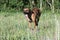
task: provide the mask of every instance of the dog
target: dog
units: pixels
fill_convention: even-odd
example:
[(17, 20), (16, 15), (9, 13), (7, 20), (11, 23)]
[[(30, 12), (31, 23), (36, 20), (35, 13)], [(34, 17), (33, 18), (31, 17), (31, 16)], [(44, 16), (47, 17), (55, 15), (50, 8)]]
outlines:
[(28, 8), (24, 8), (23, 11), (26, 18), (29, 23), (29, 28), (31, 28), (31, 24), (33, 21), (34, 25), (34, 29), (36, 29), (38, 25), (39, 19), (41, 15), (41, 11), (37, 8), (36, 7), (32, 9), (32, 10)]

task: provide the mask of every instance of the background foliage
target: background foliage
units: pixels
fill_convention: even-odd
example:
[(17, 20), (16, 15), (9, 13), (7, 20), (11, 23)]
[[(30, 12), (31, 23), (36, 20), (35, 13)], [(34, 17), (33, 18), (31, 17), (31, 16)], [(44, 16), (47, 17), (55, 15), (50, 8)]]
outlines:
[[(40, 8), (41, 3), (39, 2), (41, 1), (42, 3), (42, 8), (46, 10), (49, 9), (50, 9), (50, 7), (49, 3), (52, 4), (52, 0), (48, 0), (48, 3), (47, 0), (42, 0), (43, 1), (40, 0), (4, 0), (0, 0), (0, 11), (13, 10), (18, 11), (23, 10), (24, 7), (27, 7), (32, 8), (33, 4), (32, 5), (32, 1), (34, 1), (36, 7)], [(58, 8), (60, 9), (60, 0), (54, 0), (54, 5), (55, 9), (59, 9)]]

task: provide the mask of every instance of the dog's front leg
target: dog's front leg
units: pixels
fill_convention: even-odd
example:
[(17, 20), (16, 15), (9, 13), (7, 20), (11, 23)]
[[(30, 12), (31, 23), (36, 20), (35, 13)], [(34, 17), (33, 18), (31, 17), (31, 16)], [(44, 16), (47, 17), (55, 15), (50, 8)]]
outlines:
[(29, 27), (31, 30), (31, 23), (29, 21)]
[(29, 20), (27, 13), (25, 16), (28, 22), (29, 27), (31, 30), (31, 25), (30, 18)]
[(29, 21), (31, 20), (29, 19), (27, 13), (25, 16), (28, 22)]

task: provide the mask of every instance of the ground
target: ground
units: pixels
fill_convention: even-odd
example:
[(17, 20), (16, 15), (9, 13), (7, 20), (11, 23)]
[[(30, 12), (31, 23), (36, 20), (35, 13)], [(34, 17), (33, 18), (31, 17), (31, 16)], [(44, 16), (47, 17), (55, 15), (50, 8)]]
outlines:
[[(56, 35), (55, 37), (57, 31), (59, 35), (60, 34), (60, 30), (59, 32), (56, 30), (59, 30), (60, 22), (60, 14), (58, 13), (52, 14), (51, 12), (47, 12), (43, 13), (42, 14), (39, 21), (38, 30), (34, 32), (34, 31), (29, 29), (28, 27), (28, 23), (25, 18), (24, 14), (21, 12), (15, 12), (17, 13), (11, 12), (0, 12), (0, 40), (51, 40), (55, 39)], [(33, 27), (33, 26), (32, 25), (32, 27)], [(58, 37), (59, 37), (59, 36), (58, 35)]]

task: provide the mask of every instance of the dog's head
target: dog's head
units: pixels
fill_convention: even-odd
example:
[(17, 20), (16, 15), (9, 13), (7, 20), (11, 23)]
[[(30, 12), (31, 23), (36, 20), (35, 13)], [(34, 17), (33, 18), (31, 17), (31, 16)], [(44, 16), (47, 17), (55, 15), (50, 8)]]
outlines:
[(30, 11), (30, 9), (28, 8), (24, 8), (23, 10), (24, 14), (28, 14)]
[(26, 18), (29, 22), (32, 20), (31, 17), (32, 11), (28, 8), (24, 8), (23, 11)]

